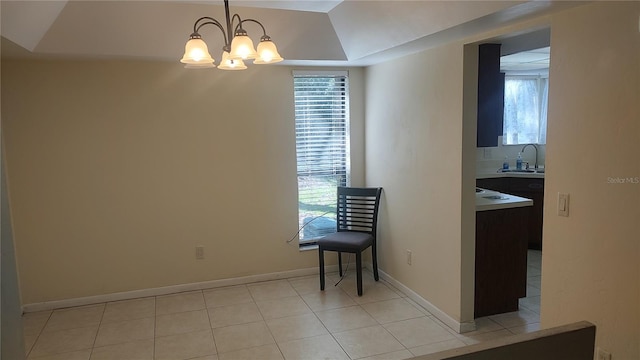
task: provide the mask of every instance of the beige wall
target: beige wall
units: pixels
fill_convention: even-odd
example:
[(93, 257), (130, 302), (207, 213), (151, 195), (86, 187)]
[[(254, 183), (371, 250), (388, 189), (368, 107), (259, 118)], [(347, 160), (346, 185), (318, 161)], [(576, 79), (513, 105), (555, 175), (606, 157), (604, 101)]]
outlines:
[(6, 183), (3, 145), (0, 140), (0, 177), (2, 195), (0, 199), (1, 236), (0, 241), (0, 281), (2, 285), (0, 292), (0, 358), (11, 359), (24, 359), (25, 355), (25, 344), (23, 335), (22, 312), (19, 290), (14, 242), (12, 231), (12, 224), (9, 203), (6, 195)]
[[(385, 187), (380, 215), (379, 256), (380, 267), (388, 274), (411, 289), (456, 320), (461, 321), (461, 216), (463, 49), (462, 44), (451, 44), (368, 68), (366, 74), (366, 141), (366, 184)], [(406, 263), (406, 250), (412, 250), (412, 266)]]
[[(640, 140), (639, 86), (640, 82), (639, 6), (637, 2), (609, 3), (599, 2), (476, 36), (459, 44), (453, 43), (397, 60), (368, 68), (366, 74), (367, 184), (384, 186), (386, 195), (381, 214), (380, 266), (387, 273), (454, 318), (463, 321), (469, 319), (469, 260), (467, 237), (472, 232), (467, 223), (466, 185), (473, 176), (475, 141), (467, 132), (473, 127), (466, 119), (473, 110), (465, 105), (464, 116), (461, 109), (465, 97), (472, 96), (465, 74), (464, 96), (462, 86), (463, 56), (473, 58), (473, 47), (463, 45), (551, 24), (552, 47), (548, 132), (541, 321), (544, 328), (586, 319), (598, 325), (597, 345), (612, 353), (615, 359), (640, 359), (640, 249), (637, 226), (640, 215), (640, 184), (631, 183), (640, 176), (639, 146)], [(561, 191), (571, 193), (570, 218), (555, 216), (557, 193)], [(413, 251), (413, 265), (406, 265), (405, 249)], [(609, 178), (632, 178), (625, 184), (611, 184)]]
[[(122, 62), (60, 62), (2, 63), (2, 111), (23, 303), (28, 303), (317, 266), (316, 252), (301, 253), (283, 243), (296, 229), (295, 171), (290, 67), (253, 68), (243, 73), (187, 72), (174, 64)], [(598, 324), (597, 344), (614, 354), (614, 359), (640, 359), (640, 278), (637, 222), (640, 217), (640, 184), (610, 184), (608, 178), (640, 177), (638, 86), (640, 79), (638, 2), (590, 4), (551, 16), (552, 42), (542, 292), (542, 327), (586, 319)], [(463, 55), (464, 42), (460, 41), (366, 69), (366, 133), (361, 122), (365, 80), (361, 71), (352, 71), (352, 110), (357, 112), (351, 135), (355, 185), (364, 183), (364, 155), (353, 152), (364, 148), (362, 134), (366, 134), (366, 185), (385, 187), (380, 218), (380, 268), (453, 317), (464, 322), (469, 317), (468, 290), (468, 223), (466, 186), (471, 183), (475, 147), (463, 114)], [(555, 216), (556, 193), (571, 193), (570, 218)], [(193, 261), (195, 245), (205, 245), (207, 261)], [(504, 29), (468, 40), (473, 42), (510, 32)], [(406, 265), (405, 249), (413, 251), (413, 266)], [(266, 106), (274, 115), (260, 116), (260, 105)], [(224, 109), (240, 102), (238, 110)]]
[[(2, 117), (6, 148), (8, 181), (15, 226), (14, 230), (23, 304), (34, 303), (314, 267), (318, 265), (316, 252), (303, 252), (285, 243), (297, 230), (297, 205), (292, 68), (283, 66), (252, 67), (244, 72), (185, 70), (177, 63), (98, 61), (2, 61)], [(363, 70), (351, 68), (353, 184), (363, 183)], [(196, 245), (205, 246), (205, 260), (195, 261)]]
[[(545, 192), (544, 239), (542, 273), (542, 327), (548, 327), (578, 320), (589, 320), (597, 325), (597, 345), (612, 353), (614, 359), (640, 359), (640, 237), (638, 228), (640, 217), (640, 184), (635, 182), (640, 181), (640, 34), (639, 30), (640, 2), (620, 3), (597, 3), (554, 15), (552, 25), (546, 187)], [(557, 192), (570, 193), (569, 217), (557, 217), (556, 212)], [(612, 183), (610, 179), (624, 179), (625, 183)]]

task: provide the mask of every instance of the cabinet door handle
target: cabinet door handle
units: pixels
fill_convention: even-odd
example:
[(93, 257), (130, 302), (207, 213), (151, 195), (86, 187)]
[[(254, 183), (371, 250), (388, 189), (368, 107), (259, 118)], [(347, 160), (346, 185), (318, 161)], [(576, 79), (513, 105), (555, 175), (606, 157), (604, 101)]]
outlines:
[(536, 183), (532, 183), (528, 184), (528, 186), (530, 189), (541, 189), (543, 188), (543, 184)]

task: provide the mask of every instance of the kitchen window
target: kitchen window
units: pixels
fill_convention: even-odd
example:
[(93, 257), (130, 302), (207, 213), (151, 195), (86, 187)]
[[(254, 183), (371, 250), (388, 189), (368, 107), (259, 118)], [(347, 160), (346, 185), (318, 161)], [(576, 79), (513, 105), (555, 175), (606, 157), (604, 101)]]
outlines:
[(515, 76), (505, 75), (503, 143), (505, 145), (512, 145), (533, 143), (538, 144), (546, 144), (546, 138), (547, 110), (548, 96), (548, 76)]
[(294, 93), (298, 192), (298, 216), (300, 232), (300, 243), (313, 243), (317, 238), (335, 231), (336, 227), (335, 217), (337, 186), (348, 186), (350, 177), (349, 160), (349, 97), (347, 72), (310, 72), (294, 71)]

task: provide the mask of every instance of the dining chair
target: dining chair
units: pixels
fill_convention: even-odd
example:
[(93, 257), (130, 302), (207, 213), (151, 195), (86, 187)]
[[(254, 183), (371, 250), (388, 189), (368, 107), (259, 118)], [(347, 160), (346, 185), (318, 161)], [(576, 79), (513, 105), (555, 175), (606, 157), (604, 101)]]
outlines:
[(353, 253), (356, 257), (357, 290), (358, 296), (362, 296), (362, 252), (371, 246), (373, 272), (375, 281), (379, 280), (377, 261), (376, 239), (377, 231), (377, 218), (382, 188), (337, 187), (337, 207), (336, 211), (337, 223), (336, 232), (324, 236), (317, 241), (319, 256), (320, 287), (323, 291), (325, 286), (324, 251), (333, 251), (338, 253), (338, 262), (339, 274), (343, 277), (342, 260), (342, 253)]

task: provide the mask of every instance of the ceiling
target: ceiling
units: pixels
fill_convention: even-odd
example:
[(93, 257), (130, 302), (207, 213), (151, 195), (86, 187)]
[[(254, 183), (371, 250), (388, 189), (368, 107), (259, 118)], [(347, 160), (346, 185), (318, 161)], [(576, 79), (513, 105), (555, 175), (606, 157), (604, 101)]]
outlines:
[[(284, 64), (299, 65), (334, 65), (365, 66), (413, 53), (454, 40), (543, 14), (573, 6), (578, 3), (563, 1), (450, 1), (312, 0), (263, 1), (230, 0), (231, 14), (238, 13), (243, 19), (252, 18), (261, 22), (285, 59)], [(46, 57), (63, 58), (114, 58), (177, 61), (181, 56), (196, 19), (203, 16), (211, 16), (224, 23), (224, 6), (221, 0), (206, 1), (170, 0), (146, 1), (53, 0), (39, 1), (13, 1), (2, 0), (0, 4), (2, 47), (2, 58)], [(214, 58), (219, 59), (223, 42), (221, 31), (212, 25), (200, 31)], [(259, 26), (249, 23), (244, 27), (256, 43), (261, 35)]]
[(514, 72), (541, 71), (548, 71), (550, 59), (550, 47), (545, 47), (543, 48), (530, 50), (508, 55), (502, 56), (500, 62), (500, 67), (501, 71)]

